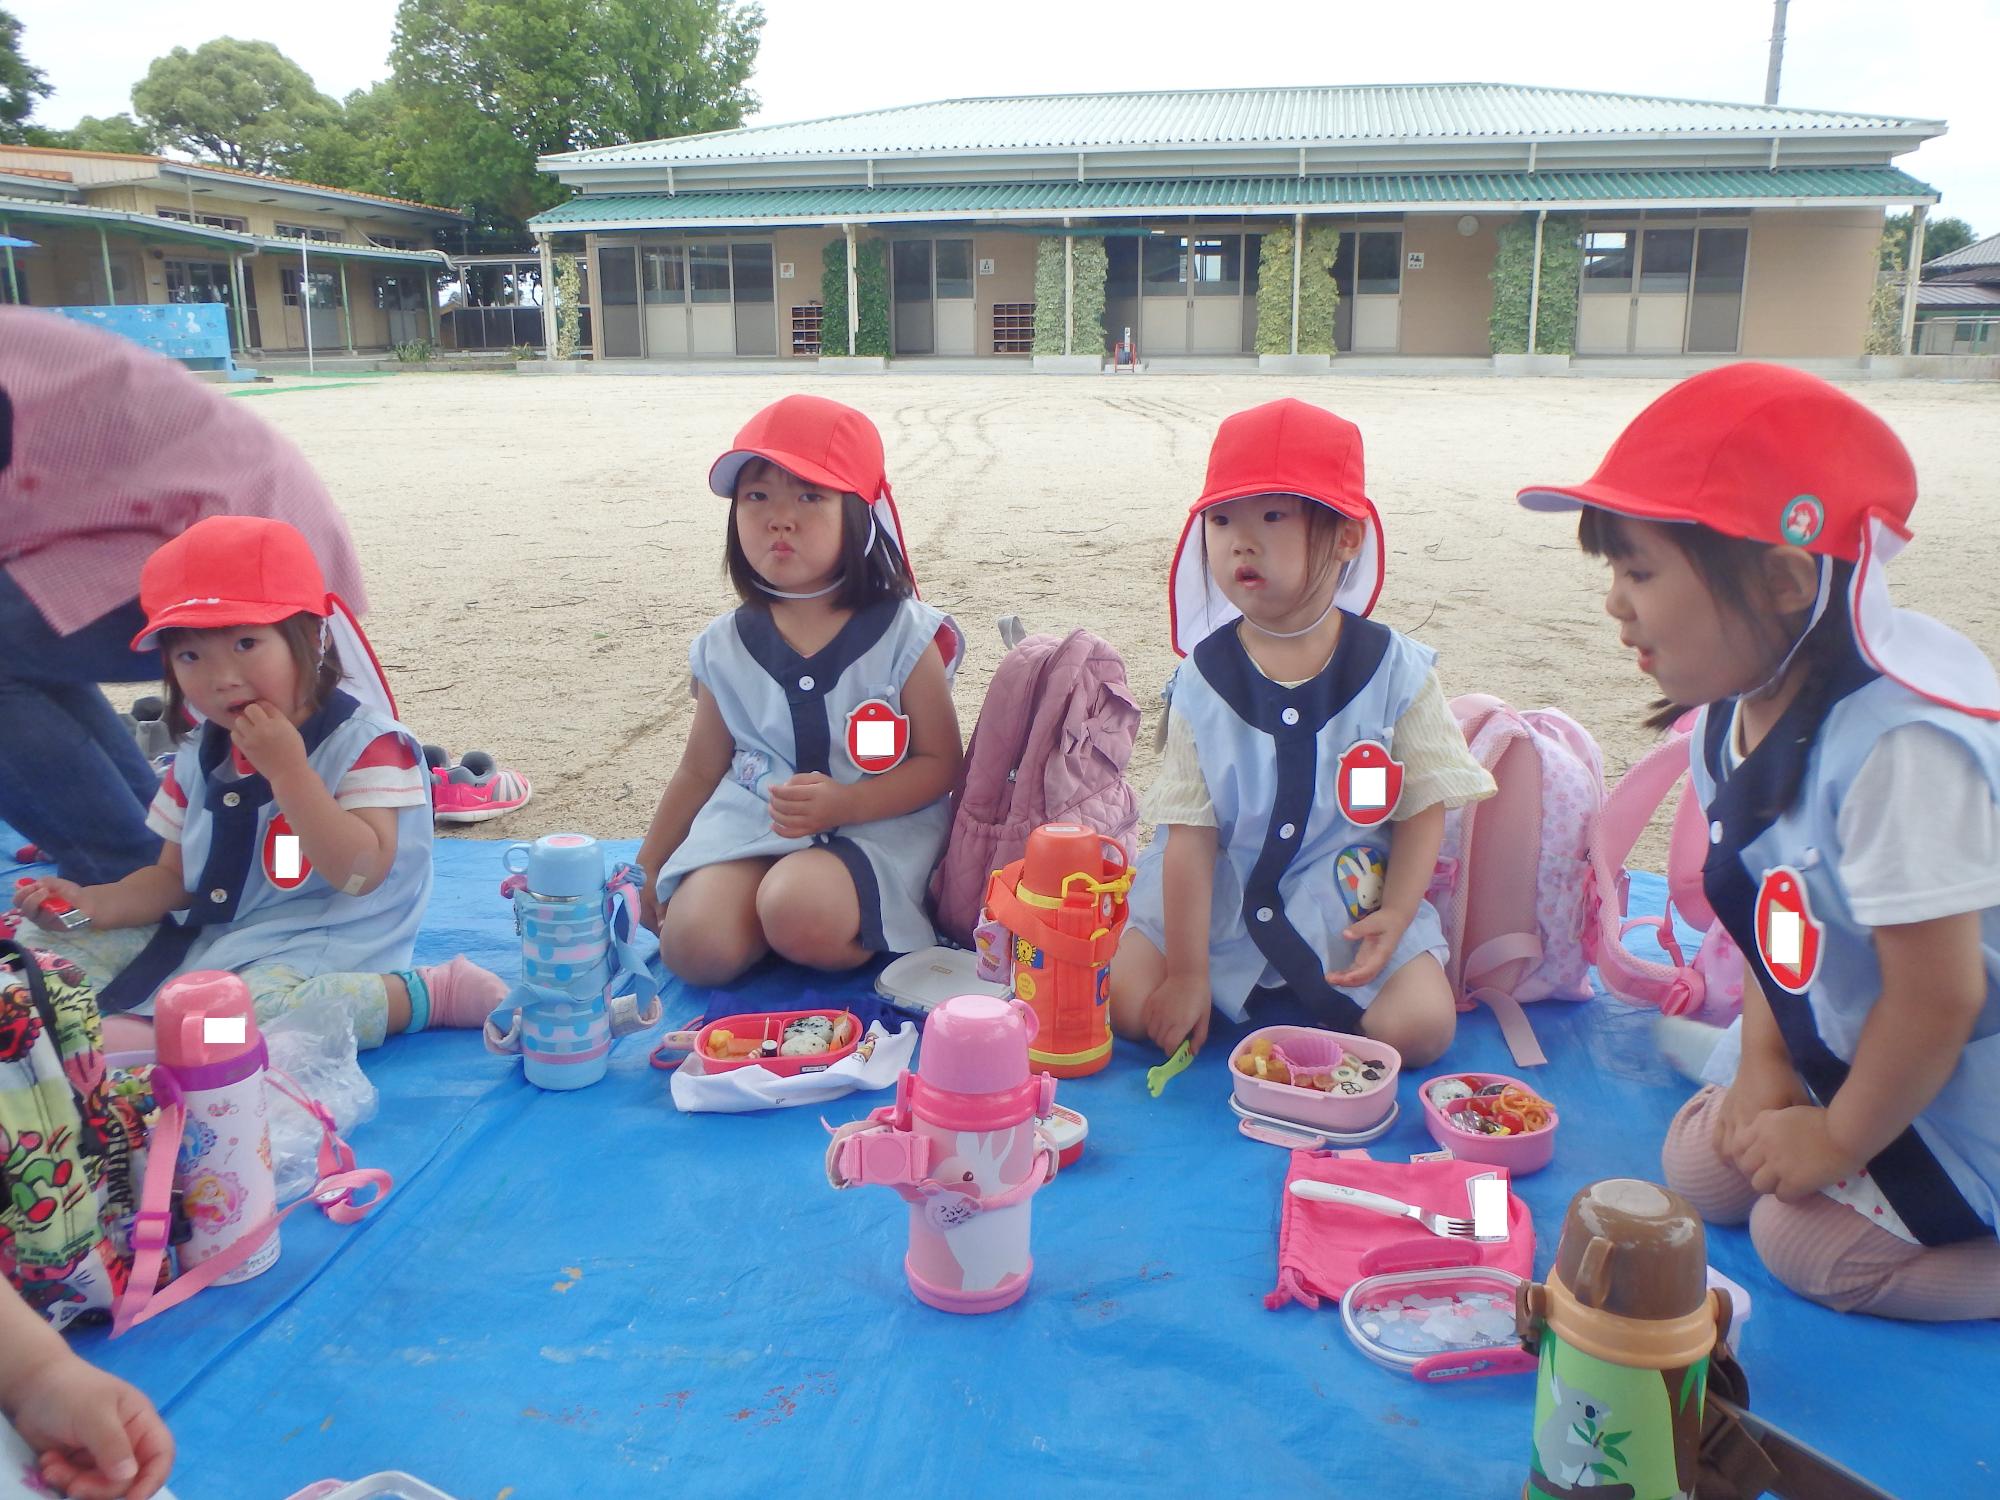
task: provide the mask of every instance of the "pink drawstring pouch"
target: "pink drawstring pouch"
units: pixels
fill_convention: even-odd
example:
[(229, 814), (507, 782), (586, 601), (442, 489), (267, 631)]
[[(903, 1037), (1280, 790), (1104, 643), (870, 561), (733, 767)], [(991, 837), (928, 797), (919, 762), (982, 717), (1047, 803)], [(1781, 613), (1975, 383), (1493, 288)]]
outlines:
[(1349, 1205), (1300, 1199), (1289, 1191), (1291, 1181), (1304, 1178), (1372, 1192), (1454, 1218), (1471, 1218), (1471, 1180), (1491, 1174), (1506, 1179), (1505, 1169), (1468, 1161), (1392, 1162), (1328, 1151), (1294, 1151), (1282, 1192), (1277, 1287), (1265, 1297), (1266, 1308), (1276, 1309), (1294, 1300), (1316, 1309), (1323, 1299), (1337, 1302), (1348, 1287), (1364, 1277), (1399, 1271), (1475, 1265), (1501, 1269), (1528, 1280), (1532, 1273), (1534, 1253), (1533, 1221), (1525, 1204), (1508, 1190), (1508, 1239), (1486, 1243), (1436, 1236), (1412, 1220)]

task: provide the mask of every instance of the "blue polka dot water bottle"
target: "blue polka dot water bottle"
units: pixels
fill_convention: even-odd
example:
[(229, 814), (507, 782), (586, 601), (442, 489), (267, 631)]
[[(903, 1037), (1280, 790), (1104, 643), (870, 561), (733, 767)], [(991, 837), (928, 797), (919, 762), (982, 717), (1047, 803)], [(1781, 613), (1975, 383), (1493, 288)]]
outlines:
[(599, 841), (582, 833), (558, 833), (507, 849), (502, 864), (516, 879), (508, 880), (522, 944), (522, 988), (506, 1003), (519, 1009), (518, 1045), (528, 1080), (548, 1089), (576, 1089), (598, 1081), (607, 1071), (612, 1029), (606, 993), (610, 980), (609, 933), (606, 911), (606, 864)]

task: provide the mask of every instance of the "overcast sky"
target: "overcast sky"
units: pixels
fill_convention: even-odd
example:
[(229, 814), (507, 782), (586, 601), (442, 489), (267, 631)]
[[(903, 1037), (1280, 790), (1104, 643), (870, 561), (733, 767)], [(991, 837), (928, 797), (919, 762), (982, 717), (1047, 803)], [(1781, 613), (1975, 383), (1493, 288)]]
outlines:
[[(915, 6), (904, 0), (764, 0), (767, 22), (752, 86), (762, 100), (759, 121), (778, 122), (953, 96), (1290, 84), (1495, 81), (1734, 101), (1761, 101), (1772, 16), (1769, 0), (1680, 0), (1672, 5), (1591, 6), (1542, 0), (1420, 0), (1416, 3), (1267, 0), (1258, 7), (1156, 0), (1142, 6), (1074, 0), (1001, 0), (963, 7)], [(2000, 232), (2000, 96), (1991, 67), (2000, 54), (2000, 0), (1930, 0), (1906, 7), (1874, 0), (1791, 0), (1781, 104), (1945, 120), (1950, 132), (1897, 163), (1943, 192), (1939, 213), (1965, 217), (1980, 233)], [(386, 75), (396, 0), (345, 0), (335, 7), (227, 0), (0, 0), (24, 23), (23, 51), (56, 88), (36, 117), (57, 127), (130, 108), (129, 91), (155, 56), (224, 34), (272, 41), (336, 98)]]

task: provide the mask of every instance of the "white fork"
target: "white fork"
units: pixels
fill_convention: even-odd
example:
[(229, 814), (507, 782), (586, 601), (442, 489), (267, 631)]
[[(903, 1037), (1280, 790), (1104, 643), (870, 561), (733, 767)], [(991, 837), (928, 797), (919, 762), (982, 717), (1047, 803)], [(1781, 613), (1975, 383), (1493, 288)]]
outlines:
[(1413, 1219), (1434, 1234), (1443, 1237), (1470, 1239), (1476, 1237), (1473, 1220), (1447, 1217), (1389, 1197), (1349, 1187), (1302, 1178), (1293, 1180), (1288, 1187), (1292, 1194), (1303, 1199), (1340, 1203), (1395, 1216)]

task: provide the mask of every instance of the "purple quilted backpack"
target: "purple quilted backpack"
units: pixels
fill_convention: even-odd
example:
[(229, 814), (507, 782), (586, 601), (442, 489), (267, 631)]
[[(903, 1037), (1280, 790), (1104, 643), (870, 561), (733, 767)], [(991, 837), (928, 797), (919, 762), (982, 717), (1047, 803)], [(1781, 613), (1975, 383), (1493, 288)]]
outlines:
[(1137, 826), (1137, 801), (1125, 777), (1141, 714), (1128, 690), (1124, 660), (1112, 646), (1089, 631), (1025, 635), (1017, 617), (1000, 621), (1001, 637), (1008, 647), (987, 690), (952, 798), (953, 817), (945, 853), (932, 875), (930, 890), (935, 924), (943, 940), (970, 949), (990, 874), (1023, 855), (1029, 832), (1046, 822), (1078, 822), (1117, 842), (1131, 859)]

